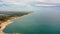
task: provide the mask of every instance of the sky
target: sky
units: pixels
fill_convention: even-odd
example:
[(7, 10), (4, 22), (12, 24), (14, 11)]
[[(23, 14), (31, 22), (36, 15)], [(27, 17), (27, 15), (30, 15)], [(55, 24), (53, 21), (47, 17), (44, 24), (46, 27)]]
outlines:
[(37, 7), (38, 6), (60, 6), (60, 0), (0, 0), (0, 11), (22, 11), (20, 10), (25, 11), (25, 10), (27, 11), (31, 10), (29, 11), (35, 10), (33, 6)]

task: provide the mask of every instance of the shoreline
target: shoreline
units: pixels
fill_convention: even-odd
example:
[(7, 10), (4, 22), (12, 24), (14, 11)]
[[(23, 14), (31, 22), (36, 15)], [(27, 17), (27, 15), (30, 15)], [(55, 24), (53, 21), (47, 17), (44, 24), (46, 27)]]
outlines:
[[(1, 25), (0, 23), (1, 28), (0, 29), (0, 34), (1, 34), (5, 33), (3, 31), (6, 26), (11, 23), (13, 22), (11, 21), (22, 17), (25, 16), (25, 15), (21, 16), (18, 16), (12, 17), (6, 21), (4, 23), (3, 21)], [(7, 34), (8, 34), (8, 33), (7, 32)], [(16, 33), (15, 32), (15, 34), (16, 34)], [(19, 32), (19, 34), (20, 34), (20, 33)]]

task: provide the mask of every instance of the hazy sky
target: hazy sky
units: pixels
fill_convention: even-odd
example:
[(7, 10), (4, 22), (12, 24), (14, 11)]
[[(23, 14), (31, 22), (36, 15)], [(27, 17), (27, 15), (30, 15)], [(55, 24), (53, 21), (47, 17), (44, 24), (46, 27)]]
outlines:
[(30, 4), (34, 4), (34, 2), (35, 2), (39, 3), (37, 2), (48, 3), (52, 3), (52, 5), (50, 4), (51, 5), (47, 4), (35, 4), (35, 6), (58, 6), (54, 4), (58, 4), (59, 5), (60, 4), (60, 0), (0, 0), (0, 10), (3, 11), (15, 11), (19, 10), (17, 11), (24, 10), (34, 10), (34, 7)]

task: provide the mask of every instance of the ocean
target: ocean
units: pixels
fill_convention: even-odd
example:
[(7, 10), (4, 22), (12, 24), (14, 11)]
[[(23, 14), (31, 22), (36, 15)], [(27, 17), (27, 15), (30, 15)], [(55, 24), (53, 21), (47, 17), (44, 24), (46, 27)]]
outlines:
[(60, 34), (60, 7), (56, 6), (58, 7), (37, 7), (35, 11), (34, 9), (31, 14), (23, 16), (22, 17), (12, 21), (14, 23), (9, 24), (4, 30), (5, 33), (16, 33), (29, 34)]

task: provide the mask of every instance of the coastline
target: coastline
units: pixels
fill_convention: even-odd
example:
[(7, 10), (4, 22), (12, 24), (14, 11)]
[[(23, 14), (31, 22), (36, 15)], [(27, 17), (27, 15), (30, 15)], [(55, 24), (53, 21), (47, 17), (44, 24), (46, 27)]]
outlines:
[(22, 17), (22, 16), (18, 17), (12, 17), (6, 21), (1, 24), (0, 27), (1, 25), (0, 32), (1, 30), (0, 34), (2, 33), (4, 32), (2, 32), (7, 25), (13, 22), (11, 22), (11, 21), (16, 19)]

